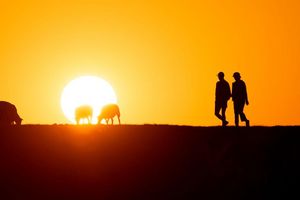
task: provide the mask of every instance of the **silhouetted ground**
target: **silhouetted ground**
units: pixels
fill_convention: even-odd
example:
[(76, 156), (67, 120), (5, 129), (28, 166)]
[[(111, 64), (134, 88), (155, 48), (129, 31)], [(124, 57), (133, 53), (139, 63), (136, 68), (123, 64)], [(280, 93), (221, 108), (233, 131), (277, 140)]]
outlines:
[(103, 126), (25, 125), (4, 128), (0, 126), (0, 180), (1, 184), (0, 199), (49, 199), (53, 200), (64, 199), (190, 199), (299, 199), (300, 141), (300, 127), (253, 127), (249, 128), (195, 127), (151, 125), (137, 126), (132, 125), (118, 126)]

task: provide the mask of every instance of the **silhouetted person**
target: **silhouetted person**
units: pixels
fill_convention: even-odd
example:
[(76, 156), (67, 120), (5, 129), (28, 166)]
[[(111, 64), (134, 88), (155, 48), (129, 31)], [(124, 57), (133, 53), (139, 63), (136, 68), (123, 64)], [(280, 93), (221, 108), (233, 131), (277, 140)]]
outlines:
[(246, 126), (249, 127), (250, 125), (249, 121), (246, 117), (243, 111), (244, 107), (245, 104), (249, 104), (247, 93), (246, 86), (245, 82), (242, 80), (239, 72), (235, 72), (233, 75), (235, 81), (232, 85), (232, 98), (234, 105), (235, 123), (236, 127), (240, 126), (239, 125), (239, 115), (241, 119), (241, 121), (246, 121)]
[[(226, 121), (226, 116), (225, 114), (227, 106), (227, 102), (230, 98), (231, 94), (229, 83), (224, 79), (224, 74), (223, 72), (219, 72), (218, 75), (219, 80), (216, 84), (215, 99), (215, 114), (221, 121), (222, 119), (222, 126), (226, 126), (228, 123), (228, 121)], [(220, 109), (222, 114), (220, 116)]]

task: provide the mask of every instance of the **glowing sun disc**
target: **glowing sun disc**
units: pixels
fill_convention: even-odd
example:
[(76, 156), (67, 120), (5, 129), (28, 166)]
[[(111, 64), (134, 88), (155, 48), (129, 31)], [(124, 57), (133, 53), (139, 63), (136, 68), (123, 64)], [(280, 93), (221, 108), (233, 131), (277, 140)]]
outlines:
[(111, 85), (106, 81), (98, 77), (94, 76), (83, 76), (73, 80), (66, 85), (63, 90), (61, 98), (61, 107), (63, 112), (69, 121), (76, 124), (75, 115), (75, 110), (80, 106), (85, 105), (90, 105), (93, 109), (92, 123), (95, 124), (97, 123), (97, 118), (103, 106), (110, 103), (117, 103), (117, 98), (115, 93)]

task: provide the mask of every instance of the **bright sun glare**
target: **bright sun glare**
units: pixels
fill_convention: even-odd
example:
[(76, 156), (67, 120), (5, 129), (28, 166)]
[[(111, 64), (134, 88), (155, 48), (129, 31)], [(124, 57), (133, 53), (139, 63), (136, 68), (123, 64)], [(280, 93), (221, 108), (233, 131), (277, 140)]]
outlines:
[(73, 80), (66, 85), (63, 91), (61, 98), (61, 106), (63, 111), (65, 115), (72, 123), (76, 124), (75, 115), (75, 109), (83, 105), (88, 105), (92, 107), (93, 111), (92, 124), (97, 124), (97, 118), (100, 113), (102, 107), (107, 104), (112, 103), (117, 103), (116, 95), (111, 85), (106, 81), (98, 77), (94, 76), (83, 76)]

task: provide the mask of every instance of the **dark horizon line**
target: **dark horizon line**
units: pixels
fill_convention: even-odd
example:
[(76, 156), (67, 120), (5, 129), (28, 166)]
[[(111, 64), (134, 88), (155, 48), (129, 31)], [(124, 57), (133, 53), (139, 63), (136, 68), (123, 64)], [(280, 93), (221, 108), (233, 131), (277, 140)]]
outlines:
[[(203, 128), (225, 128), (223, 129), (230, 128), (237, 128), (233, 125), (231, 125), (224, 127), (217, 125), (208, 126), (202, 125), (194, 125), (174, 124), (159, 124), (155, 123), (133, 124), (120, 124), (122, 125), (116, 124), (111, 125), (101, 124), (80, 124), (80, 125), (68, 123), (54, 123), (50, 124), (36, 123), (29, 123), (27, 124), (18, 125), (14, 125), (11, 127), (30, 126), (76, 126), (81, 127), (88, 126), (92, 127), (101, 126), (116, 126), (114, 127), (123, 126), (160, 126), (179, 127), (193, 127), (198, 128), (196, 127)], [(278, 127), (300, 127), (300, 123), (299, 125), (254, 125), (250, 127), (242, 127), (244, 126), (238, 127), (239, 128), (254, 128), (263, 127), (267, 128)]]

